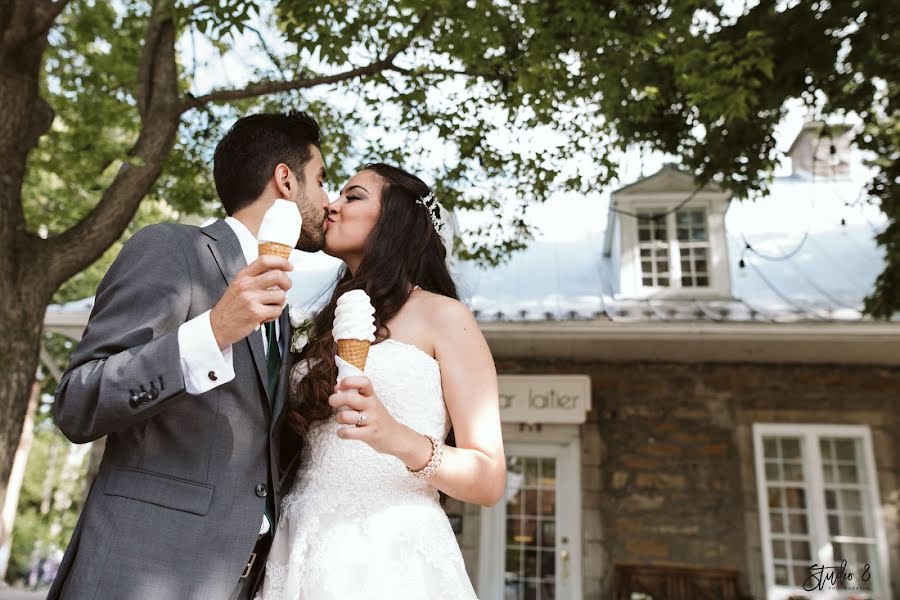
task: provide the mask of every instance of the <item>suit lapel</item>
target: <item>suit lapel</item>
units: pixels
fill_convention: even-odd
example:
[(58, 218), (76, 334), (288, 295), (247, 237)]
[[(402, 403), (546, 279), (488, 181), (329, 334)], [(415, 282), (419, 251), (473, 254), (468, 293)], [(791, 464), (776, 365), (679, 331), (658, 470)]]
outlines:
[[(228, 224), (223, 220), (219, 220), (201, 230), (210, 238), (208, 246), (227, 285), (232, 281), (240, 270), (247, 265), (237, 236)], [(257, 330), (250, 333), (245, 340), (249, 346), (258, 375), (264, 391), (271, 405), (271, 401), (268, 397), (267, 373), (265, 351), (263, 345), (263, 337), (261, 331)]]
[(276, 385), (275, 396), (272, 400), (273, 407), (271, 424), (274, 427), (278, 420), (280, 415), (286, 404), (287, 397), (290, 392), (289, 388), (290, 382), (290, 372), (292, 364), (292, 358), (290, 350), (290, 344), (292, 333), (288, 309), (287, 306), (282, 313), (279, 322), (281, 335), (279, 348), (280, 347), (282, 360), (280, 366), (278, 383)]

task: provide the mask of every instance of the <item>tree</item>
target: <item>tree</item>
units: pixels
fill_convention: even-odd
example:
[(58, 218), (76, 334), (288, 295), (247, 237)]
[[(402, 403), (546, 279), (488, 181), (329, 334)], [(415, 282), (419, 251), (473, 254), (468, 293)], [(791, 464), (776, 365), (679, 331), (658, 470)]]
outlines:
[[(331, 171), (344, 174), (362, 159), (382, 158), (432, 172), (437, 193), (451, 207), (492, 211), (509, 219), (470, 232), (456, 247), (460, 256), (491, 263), (526, 245), (530, 231), (521, 215), (528, 203), (540, 202), (557, 189), (597, 190), (615, 180), (618, 152), (636, 143), (674, 155), (702, 181), (715, 180), (744, 197), (764, 190), (777, 159), (772, 131), (788, 98), (804, 97), (827, 112), (855, 111), (866, 117), (881, 170), (872, 190), (894, 221), (881, 239), (891, 261), (868, 307), (880, 317), (898, 307), (897, 151), (896, 20), (887, 3), (865, 0), (838, 3), (762, 1), (734, 16), (713, 0), (565, 0), (490, 2), (483, 0), (280, 0), (276, 2), (188, 0), (1, 0), (0, 15), (0, 328), (12, 334), (0, 351), (0, 482), (6, 482), (38, 356), (44, 310), (60, 286), (97, 260), (122, 237), (144, 198), (172, 215), (208, 209), (214, 201), (208, 167), (211, 145), (236, 113), (263, 108), (300, 107), (317, 114), (327, 133), (326, 153)], [(199, 38), (225, 53), (254, 32), (260, 5), (276, 6), (267, 19), (279, 36), (278, 47), (257, 38), (271, 65), (253, 68), (248, 84), (197, 91), (195, 66), (184, 49)]]

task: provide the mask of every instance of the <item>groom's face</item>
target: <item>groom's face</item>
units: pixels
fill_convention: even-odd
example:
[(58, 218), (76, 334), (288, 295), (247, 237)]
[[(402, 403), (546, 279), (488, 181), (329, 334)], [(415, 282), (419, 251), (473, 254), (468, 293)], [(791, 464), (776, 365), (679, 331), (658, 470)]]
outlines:
[(323, 249), (325, 237), (324, 227), (329, 201), (324, 185), (326, 174), (323, 158), (318, 148), (311, 146), (312, 157), (304, 166), (301, 180), (293, 187), (296, 191), (290, 199), (298, 205), (302, 218), (302, 225), (301, 234), (297, 244), (297, 249), (307, 252), (315, 252)]

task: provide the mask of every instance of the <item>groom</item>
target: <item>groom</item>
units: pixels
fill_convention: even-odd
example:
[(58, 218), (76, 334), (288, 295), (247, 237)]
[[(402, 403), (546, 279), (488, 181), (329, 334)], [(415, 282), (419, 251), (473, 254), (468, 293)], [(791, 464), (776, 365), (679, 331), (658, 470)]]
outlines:
[(214, 159), (215, 186), (228, 217), (203, 228), (163, 223), (142, 229), (127, 242), (99, 286), (91, 318), (57, 390), (53, 416), (61, 430), (73, 442), (82, 443), (108, 436), (103, 460), (48, 598), (67, 600), (240, 600), (252, 598), (266, 559), (293, 455), (280, 456), (279, 448), (297, 446), (280, 439), (290, 371), (290, 326), (285, 306), (291, 263), (277, 256), (259, 257), (256, 236), (265, 211), (280, 197), (297, 203), (304, 221), (297, 249), (310, 252), (322, 249), (328, 198), (322, 186), (325, 175), (319, 126), (310, 115), (294, 112), (283, 114), (258, 114), (239, 119), (217, 146)]

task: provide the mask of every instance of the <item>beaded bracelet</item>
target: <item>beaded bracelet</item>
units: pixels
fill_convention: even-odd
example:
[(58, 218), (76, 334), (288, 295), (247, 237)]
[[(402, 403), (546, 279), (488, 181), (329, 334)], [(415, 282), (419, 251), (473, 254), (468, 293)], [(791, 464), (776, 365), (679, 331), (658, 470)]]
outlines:
[(429, 435), (425, 435), (432, 442), (432, 454), (430, 460), (421, 470), (413, 471), (407, 465), (407, 471), (415, 477), (422, 479), (427, 479), (431, 477), (440, 465), (442, 459), (444, 442), (439, 439)]

